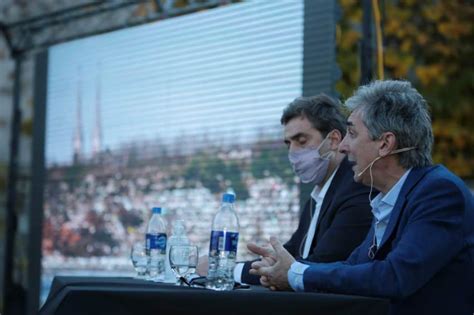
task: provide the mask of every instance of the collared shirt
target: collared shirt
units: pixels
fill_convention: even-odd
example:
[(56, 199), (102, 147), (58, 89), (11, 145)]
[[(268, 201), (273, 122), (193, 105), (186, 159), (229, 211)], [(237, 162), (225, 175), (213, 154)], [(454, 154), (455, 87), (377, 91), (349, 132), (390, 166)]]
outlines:
[[(390, 190), (386, 194), (380, 193), (371, 201), (372, 211), (375, 218), (375, 226), (374, 224), (377, 247), (383, 238), (384, 233), (389, 221), (391, 213), (401, 190), (411, 170), (409, 168), (404, 174)], [(293, 263), (288, 271), (288, 280), (291, 287), (296, 291), (304, 291), (304, 281), (303, 276), (305, 271), (309, 266), (297, 261)], [(317, 265), (313, 265), (315, 268)]]
[[(302, 258), (305, 259), (308, 257), (314, 237), (316, 233), (316, 227), (318, 220), (322, 204), (325, 196), (332, 182), (336, 172), (338, 168), (336, 168), (330, 177), (325, 183), (322, 188), (316, 185), (311, 193), (311, 197), (315, 203), (315, 209), (306, 237), (303, 254), (302, 253)], [(309, 210), (312, 211), (312, 209)]]
[(375, 220), (374, 224), (375, 232), (375, 236), (377, 247), (379, 246), (383, 238), (384, 233), (388, 224), (390, 217), (390, 215), (397, 200), (402, 187), (405, 182), (407, 177), (411, 170), (412, 169), (408, 169), (404, 174), (396, 183), (386, 194), (380, 193), (371, 201), (372, 212), (374, 216)]
[[(329, 178), (325, 183), (322, 188), (316, 185), (315, 186), (311, 193), (312, 202), (315, 202), (315, 210), (307, 233), (302, 256), (303, 258), (307, 258), (309, 254), (314, 236), (316, 233), (316, 226), (319, 216), (322, 204), (325, 196), (328, 190), (339, 167), (337, 167)], [(234, 269), (234, 281), (240, 283), (242, 282), (242, 275), (244, 263), (237, 263)], [(309, 210), (312, 211), (312, 209)]]

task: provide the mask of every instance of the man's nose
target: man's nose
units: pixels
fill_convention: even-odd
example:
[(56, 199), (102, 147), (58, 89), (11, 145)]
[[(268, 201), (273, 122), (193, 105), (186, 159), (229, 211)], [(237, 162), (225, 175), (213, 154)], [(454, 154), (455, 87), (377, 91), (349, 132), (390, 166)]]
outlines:
[(294, 143), (290, 142), (288, 145), (288, 151), (290, 152), (294, 152), (296, 149), (296, 147)]
[(346, 135), (343, 139), (339, 145), (339, 152), (345, 154), (347, 154), (349, 151), (349, 147), (347, 143), (347, 139), (348, 135), (346, 133)]

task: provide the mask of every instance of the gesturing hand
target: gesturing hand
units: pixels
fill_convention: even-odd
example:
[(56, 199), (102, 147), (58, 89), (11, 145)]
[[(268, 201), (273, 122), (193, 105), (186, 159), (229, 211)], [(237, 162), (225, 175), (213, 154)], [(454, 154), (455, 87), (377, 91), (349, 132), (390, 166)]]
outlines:
[(208, 256), (200, 256), (198, 262), (199, 260), (196, 271), (198, 275), (203, 276), (207, 276), (208, 270)]
[(267, 256), (264, 256), (262, 260), (253, 263), (249, 273), (261, 276), (261, 284), (273, 290), (291, 290), (288, 280), (287, 274), (291, 265), (295, 260), (275, 237), (271, 237), (270, 242), (273, 249), (273, 256), (270, 251), (267, 250)]
[(263, 246), (256, 245), (255, 243), (248, 243), (247, 246), (248, 250), (252, 252), (265, 258), (266, 257), (270, 257), (274, 258), (275, 257), (275, 253), (273, 249), (267, 245)]

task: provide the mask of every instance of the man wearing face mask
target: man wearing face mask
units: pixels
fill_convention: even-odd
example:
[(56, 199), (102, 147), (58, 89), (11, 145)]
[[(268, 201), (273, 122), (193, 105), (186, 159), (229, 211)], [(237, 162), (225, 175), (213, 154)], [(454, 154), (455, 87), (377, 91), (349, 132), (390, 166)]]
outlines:
[[(368, 198), (369, 188), (354, 182), (351, 166), (344, 154), (338, 152), (338, 147), (346, 131), (346, 124), (345, 119), (340, 110), (340, 104), (328, 96), (322, 94), (318, 96), (306, 98), (302, 97), (295, 100), (286, 107), (281, 118), (281, 122), (284, 127), (284, 140), (288, 147), (288, 156), (293, 169), (303, 183), (314, 185), (311, 195), (301, 214), (298, 228), (284, 246), (294, 258), (318, 262), (330, 262), (346, 259), (353, 249), (363, 241), (370, 227), (372, 218)], [(235, 281), (252, 284), (258, 284), (266, 279), (248, 274), (252, 262), (237, 263), (234, 274)], [(255, 253), (264, 256), (268, 253), (268, 249), (249, 243), (248, 248)]]
[(426, 101), (409, 82), (388, 80), (374, 82), (359, 88), (345, 104), (353, 110), (348, 120), (348, 133), (340, 145), (341, 152), (345, 153), (353, 164), (355, 180), (380, 191), (371, 201), (374, 222), (365, 240), (345, 261), (329, 263), (303, 263), (295, 261), (276, 239), (271, 239), (274, 252), (270, 258), (253, 264), (250, 272), (266, 277), (266, 285), (273, 289), (303, 291), (316, 291), (320, 290), (344, 294), (373, 296), (390, 299), (389, 314), (474, 314), (474, 197), (462, 180), (441, 165), (432, 165), (431, 152), (433, 141), (431, 121)]

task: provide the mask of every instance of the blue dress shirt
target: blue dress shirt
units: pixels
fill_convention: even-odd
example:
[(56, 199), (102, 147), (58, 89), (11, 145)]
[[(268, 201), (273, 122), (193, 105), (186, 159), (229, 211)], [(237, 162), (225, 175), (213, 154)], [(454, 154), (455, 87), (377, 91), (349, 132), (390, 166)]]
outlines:
[(380, 193), (371, 201), (372, 212), (375, 219), (374, 224), (376, 243), (378, 247), (382, 240), (384, 233), (389, 221), (391, 213), (398, 197), (402, 187), (411, 170), (410, 168), (386, 194)]

